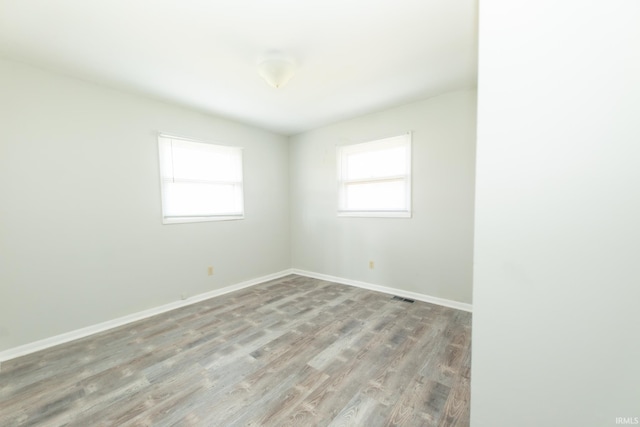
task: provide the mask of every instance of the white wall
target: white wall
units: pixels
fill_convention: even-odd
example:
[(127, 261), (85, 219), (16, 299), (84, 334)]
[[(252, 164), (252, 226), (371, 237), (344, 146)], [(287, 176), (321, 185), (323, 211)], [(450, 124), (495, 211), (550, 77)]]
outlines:
[(581, 2), (486, 0), (480, 4), (480, 51), (476, 206), (471, 424), (475, 427), (528, 426), (599, 427), (616, 425), (615, 417), (640, 417), (640, 247), (640, 1)]
[[(470, 90), (456, 92), (331, 125), (292, 137), (290, 141), (292, 248), (292, 263), (294, 268), (385, 286), (466, 303), (471, 303), (475, 134), (476, 92)], [(385, 218), (353, 218), (337, 217), (336, 145), (351, 144), (400, 134), (409, 131), (413, 131), (413, 219)], [(369, 260), (374, 260), (375, 269), (369, 270)]]
[[(290, 268), (287, 138), (247, 126), (6, 61), (0, 61), (0, 350), (6, 349), (178, 300), (182, 294), (190, 296)], [(244, 147), (246, 220), (169, 225), (162, 225), (156, 132), (160, 131)], [(215, 267), (215, 275), (207, 276), (207, 266)]]

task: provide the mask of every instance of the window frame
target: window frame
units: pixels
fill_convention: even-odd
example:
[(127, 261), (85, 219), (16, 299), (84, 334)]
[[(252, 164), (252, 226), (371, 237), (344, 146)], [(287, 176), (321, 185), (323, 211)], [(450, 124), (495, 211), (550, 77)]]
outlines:
[[(240, 220), (245, 218), (244, 201), (244, 184), (243, 151), (242, 147), (210, 143), (205, 141), (162, 133), (158, 133), (158, 150), (159, 170), (161, 197), (162, 223), (166, 225), (174, 224), (217, 221)], [(213, 180), (191, 181), (195, 184), (206, 183), (213, 183), (227, 185), (238, 185), (240, 194), (239, 211), (236, 215), (227, 213), (223, 214), (180, 216), (170, 216), (166, 215), (167, 209), (166, 184), (169, 179), (177, 179), (171, 174), (174, 172), (163, 171), (164, 158), (166, 152), (163, 146), (168, 142), (173, 145), (173, 141), (181, 141), (193, 144), (202, 144), (215, 149), (218, 148), (222, 151), (236, 151), (239, 157), (240, 171), (239, 169), (240, 181), (232, 180)], [(182, 182), (190, 182), (188, 179)], [(169, 161), (173, 162), (173, 158)]]
[[(337, 146), (337, 164), (338, 198), (337, 217), (365, 217), (388, 218), (412, 218), (412, 136), (411, 132), (356, 144), (342, 145)], [(345, 165), (346, 156), (353, 153), (371, 151), (375, 151), (376, 147), (385, 146), (393, 146), (402, 145), (406, 146), (406, 174), (393, 175), (355, 179), (349, 179), (343, 178), (346, 174)], [(347, 201), (347, 194), (346, 189), (348, 185), (359, 184), (391, 182), (404, 182), (404, 195), (406, 203), (405, 209), (384, 209), (380, 210), (368, 209), (346, 209)]]

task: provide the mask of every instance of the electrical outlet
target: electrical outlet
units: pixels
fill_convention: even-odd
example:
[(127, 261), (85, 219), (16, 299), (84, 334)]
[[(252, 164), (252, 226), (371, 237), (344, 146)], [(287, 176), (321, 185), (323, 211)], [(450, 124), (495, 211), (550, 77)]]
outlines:
[(369, 261), (369, 269), (374, 269), (374, 261)]
[(213, 266), (209, 266), (208, 269), (208, 275), (211, 276), (213, 275), (214, 271)]

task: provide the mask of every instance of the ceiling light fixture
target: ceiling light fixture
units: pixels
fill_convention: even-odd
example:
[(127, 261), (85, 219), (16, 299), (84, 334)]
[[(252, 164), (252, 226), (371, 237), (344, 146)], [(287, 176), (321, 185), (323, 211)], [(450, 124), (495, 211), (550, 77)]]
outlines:
[(264, 58), (258, 64), (258, 73), (268, 84), (275, 88), (281, 88), (289, 81), (294, 74), (296, 68), (294, 61), (281, 55), (272, 55)]

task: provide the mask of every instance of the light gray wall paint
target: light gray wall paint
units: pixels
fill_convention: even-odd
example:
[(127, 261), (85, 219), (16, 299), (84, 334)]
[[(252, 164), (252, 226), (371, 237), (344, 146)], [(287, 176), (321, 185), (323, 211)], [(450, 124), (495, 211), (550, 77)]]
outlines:
[[(290, 268), (288, 185), (288, 145), (287, 138), (247, 126), (6, 61), (0, 62), (0, 323), (0, 350), (6, 349), (178, 300), (182, 294), (190, 296)], [(162, 225), (156, 131), (165, 132), (244, 147), (245, 193), (246, 220), (169, 225)], [(214, 276), (207, 276), (207, 266), (214, 265)]]
[(616, 417), (640, 417), (640, 319), (638, 308), (640, 297), (640, 48), (640, 2), (632, 1), (564, 3), (546, 0), (526, 3), (503, 0), (485, 0), (480, 7), (480, 50), (475, 250), (471, 423), (474, 427), (531, 426), (593, 427), (616, 426)]
[[(292, 247), (292, 263), (295, 268), (386, 286), (467, 303), (471, 303), (472, 287), (472, 265), (476, 92), (469, 90), (456, 92), (331, 125), (292, 137), (290, 143)], [(352, 144), (408, 132), (413, 131), (413, 219), (385, 218), (337, 218), (336, 145)], [(367, 264), (374, 260), (375, 267), (372, 271)]]

